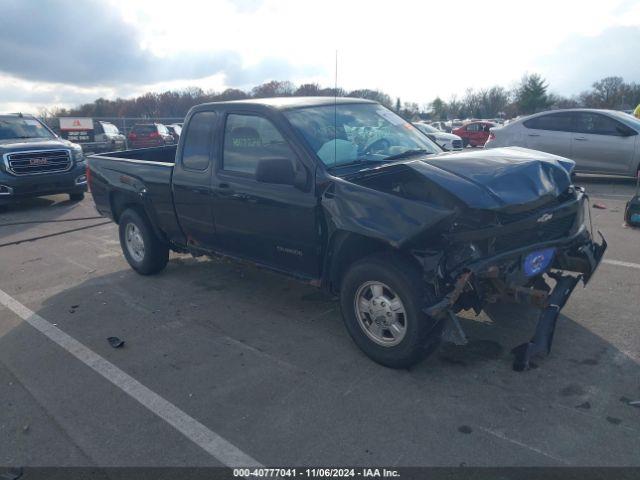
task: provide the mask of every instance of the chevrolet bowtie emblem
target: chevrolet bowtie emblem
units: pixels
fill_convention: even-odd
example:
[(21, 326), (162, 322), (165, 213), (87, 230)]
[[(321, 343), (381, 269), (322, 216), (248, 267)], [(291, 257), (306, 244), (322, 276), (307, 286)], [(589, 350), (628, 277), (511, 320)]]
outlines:
[(537, 219), (537, 222), (540, 223), (544, 223), (552, 219), (553, 218), (553, 214), (551, 213), (545, 213)]

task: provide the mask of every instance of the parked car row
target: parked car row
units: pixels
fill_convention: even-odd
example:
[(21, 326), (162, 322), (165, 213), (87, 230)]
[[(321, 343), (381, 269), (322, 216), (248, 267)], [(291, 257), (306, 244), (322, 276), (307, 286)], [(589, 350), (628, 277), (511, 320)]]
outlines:
[[(625, 112), (609, 110), (591, 109), (565, 109), (567, 110), (548, 111), (514, 119), (502, 124), (487, 120), (473, 120), (467, 121), (456, 127), (459, 121), (420, 123), (413, 124), (445, 150), (458, 150), (445, 142), (446, 135), (452, 135), (462, 141), (462, 147), (521, 147), (553, 154), (568, 158), (576, 162), (575, 172), (580, 173), (632, 176), (640, 176), (640, 120)], [(439, 130), (453, 127), (452, 133), (448, 134)]]
[(554, 154), (571, 159), (576, 163), (575, 171), (581, 173), (606, 174), (629, 176), (640, 176), (640, 120), (623, 112), (593, 109), (570, 109), (557, 111), (544, 112), (521, 118), (501, 127), (491, 127), (485, 148), (512, 146), (522, 147)]
[(128, 136), (129, 147), (134, 149), (156, 147), (176, 144), (180, 134), (176, 126), (172, 126), (171, 130), (166, 126), (160, 123), (139, 123), (134, 126)]
[(428, 124), (419, 122), (413, 124), (416, 128), (427, 136), (431, 140), (446, 151), (457, 151), (462, 150), (464, 146), (465, 146), (461, 137), (457, 135), (444, 132), (439, 130)]
[(110, 122), (102, 120), (96, 120), (89, 117), (61, 117), (50, 122), (53, 130), (63, 138), (77, 144), (81, 145), (86, 153), (98, 153), (124, 150), (126, 148), (142, 148), (176, 144), (179, 138), (182, 126), (181, 122), (167, 125), (151, 121), (138, 123), (126, 135), (120, 132), (117, 126)]
[(90, 118), (63, 117), (58, 119), (54, 127), (62, 138), (74, 143), (82, 145), (84, 151), (93, 153), (122, 150), (126, 148), (126, 141), (125, 137), (114, 124), (106, 121), (94, 120)]
[(81, 118), (63, 117), (50, 126), (34, 116), (21, 114), (0, 115), (0, 206), (12, 203), (24, 198), (64, 193), (69, 194), (71, 200), (81, 200), (87, 189), (85, 154), (120, 151), (126, 148), (138, 148), (153, 147), (177, 144), (183, 124), (177, 123), (166, 126), (159, 123), (140, 123), (135, 126), (126, 138), (113, 123), (85, 117)]

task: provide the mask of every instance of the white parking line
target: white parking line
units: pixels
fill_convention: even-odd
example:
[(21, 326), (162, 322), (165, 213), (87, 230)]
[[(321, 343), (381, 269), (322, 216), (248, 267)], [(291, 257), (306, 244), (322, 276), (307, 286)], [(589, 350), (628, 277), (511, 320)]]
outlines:
[(615, 260), (604, 259), (602, 262), (603, 263), (611, 265), (640, 269), (640, 264)]
[(156, 415), (168, 423), (190, 440), (226, 466), (231, 467), (244, 467), (261, 466), (257, 461), (165, 399), (145, 386), (135, 379), (72, 337), (50, 323), (0, 289), (0, 303), (11, 310), (30, 325), (95, 371)]

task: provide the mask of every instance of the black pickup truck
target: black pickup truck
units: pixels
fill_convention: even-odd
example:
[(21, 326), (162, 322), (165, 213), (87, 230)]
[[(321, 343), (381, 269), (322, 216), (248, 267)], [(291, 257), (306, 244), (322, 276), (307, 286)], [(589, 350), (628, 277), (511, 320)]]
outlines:
[(20, 199), (30, 197), (66, 193), (75, 201), (82, 199), (87, 188), (85, 158), (81, 147), (59, 137), (35, 117), (21, 114), (0, 115), (0, 156), (2, 160), (0, 166), (0, 207)]
[(434, 350), (444, 335), (463, 344), (465, 339), (454, 312), (473, 308), (478, 314), (486, 303), (502, 300), (527, 302), (542, 309), (534, 338), (515, 349), (515, 370), (527, 369), (531, 356), (549, 352), (557, 315), (580, 279), (586, 284), (604, 254), (607, 242), (595, 243), (585, 223), (588, 208), (584, 191), (570, 183), (573, 161), (545, 153), (517, 148), (446, 154), (413, 126), (375, 102), (345, 98), (279, 98), (205, 104), (193, 108), (188, 114), (178, 146), (133, 150), (89, 157), (89, 182), (98, 211), (118, 223), (123, 252), (130, 265), (142, 275), (158, 273), (167, 265), (169, 251), (236, 257), (301, 279), (339, 295), (346, 329), (358, 346), (374, 360), (389, 367), (408, 367)]

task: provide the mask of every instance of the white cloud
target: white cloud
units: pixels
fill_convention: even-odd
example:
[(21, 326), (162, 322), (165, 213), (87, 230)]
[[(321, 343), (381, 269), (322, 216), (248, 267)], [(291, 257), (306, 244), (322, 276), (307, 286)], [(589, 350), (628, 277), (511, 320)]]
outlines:
[[(60, 37), (32, 49), (43, 62), (68, 59), (82, 72), (82, 63), (92, 59), (86, 78), (75, 82), (50, 66), (41, 69), (17, 61), (0, 63), (0, 70), (16, 78), (29, 72), (32, 83), (59, 94), (39, 97), (31, 102), (74, 103), (95, 88), (111, 95), (126, 95), (153, 89), (199, 86), (204, 88), (247, 87), (270, 78), (297, 82), (316, 81), (328, 87), (333, 84), (335, 50), (339, 50), (339, 85), (347, 89), (376, 88), (406, 100), (426, 103), (438, 95), (446, 98), (469, 87), (480, 88), (498, 84), (508, 86), (517, 81), (525, 71), (543, 73), (556, 91), (569, 94), (605, 75), (623, 74), (597, 67), (601, 64), (615, 71), (617, 63), (603, 63), (598, 55), (606, 55), (606, 49), (585, 48), (579, 68), (564, 52), (597, 43), (600, 34), (620, 26), (640, 26), (640, 4), (637, 0), (585, 1), (538, 0), (533, 2), (459, 0), (453, 3), (412, 0), (273, 0), (207, 1), (111, 0), (107, 3), (83, 2), (72, 7), (94, 11), (104, 8), (109, 27), (125, 33), (119, 39), (106, 28), (78, 26), (89, 37), (116, 38), (103, 46), (111, 60), (103, 65), (86, 48), (82, 54), (63, 47), (72, 37), (68, 29), (59, 30)], [(616, 56), (634, 62), (638, 54), (637, 45), (619, 45)], [(11, 85), (0, 83), (0, 111), (11, 101)], [(24, 18), (19, 25), (27, 35), (36, 35), (37, 20)], [(64, 21), (59, 8), (53, 10), (48, 19)], [(50, 82), (66, 83), (65, 89), (45, 87)], [(637, 76), (637, 70), (625, 69), (625, 74)], [(5, 71), (12, 64), (17, 71)], [(41, 11), (44, 0), (37, 2)], [(5, 56), (13, 53), (5, 49)]]

